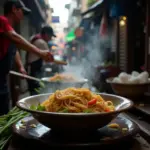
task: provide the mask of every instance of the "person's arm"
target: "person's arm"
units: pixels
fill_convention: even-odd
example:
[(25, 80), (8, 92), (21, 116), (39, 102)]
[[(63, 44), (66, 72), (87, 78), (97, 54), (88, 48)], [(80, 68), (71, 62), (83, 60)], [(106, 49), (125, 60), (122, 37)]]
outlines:
[(25, 69), (20, 56), (19, 51), (17, 51), (15, 57), (15, 59), (19, 72), (23, 74), (27, 74), (26, 70)]
[(53, 61), (52, 55), (51, 54), (48, 50), (46, 51), (41, 50), (35, 46), (31, 44), (21, 36), (14, 31), (10, 31), (4, 34), (6, 35), (6, 36), (15, 43), (17, 47), (27, 51), (27, 52), (31, 52), (36, 54), (40, 57), (46, 61)]
[(0, 34), (2, 34), (9, 38), (9, 39), (15, 43), (17, 47), (25, 50), (29, 52), (32, 52), (36, 54), (40, 57), (46, 61), (53, 61), (53, 57), (50, 52), (43, 51), (39, 49), (33, 45), (31, 44), (21, 36), (15, 32), (9, 23), (7, 18), (5, 17), (0, 16)]

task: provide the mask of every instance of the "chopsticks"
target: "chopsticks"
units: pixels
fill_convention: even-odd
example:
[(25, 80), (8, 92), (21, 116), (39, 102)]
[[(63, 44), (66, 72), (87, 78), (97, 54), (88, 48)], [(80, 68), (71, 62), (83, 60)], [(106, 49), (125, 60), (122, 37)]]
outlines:
[(42, 80), (31, 76), (22, 74), (14, 71), (10, 71), (9, 73), (13, 75), (14, 75), (24, 78), (36, 81), (41, 82)]

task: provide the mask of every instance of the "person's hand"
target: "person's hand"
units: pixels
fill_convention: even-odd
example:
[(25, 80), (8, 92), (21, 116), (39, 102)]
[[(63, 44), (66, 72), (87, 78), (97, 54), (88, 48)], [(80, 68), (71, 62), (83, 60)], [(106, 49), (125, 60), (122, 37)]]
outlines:
[[(27, 73), (24, 67), (23, 66), (19, 68), (19, 72), (23, 74), (23, 75), (27, 75)], [(24, 77), (23, 79), (25, 79)]]
[(54, 60), (53, 56), (49, 51), (41, 50), (40, 53), (40, 57), (47, 62), (53, 62)]

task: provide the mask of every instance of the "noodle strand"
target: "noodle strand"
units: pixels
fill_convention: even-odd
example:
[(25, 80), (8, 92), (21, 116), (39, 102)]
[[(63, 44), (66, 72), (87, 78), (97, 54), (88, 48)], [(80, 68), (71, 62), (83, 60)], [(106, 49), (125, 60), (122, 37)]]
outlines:
[(115, 108), (112, 102), (110, 101), (105, 101), (100, 95), (92, 93), (89, 89), (83, 88), (68, 88), (64, 90), (59, 90), (57, 91), (53, 94), (49, 96), (48, 100), (44, 101), (41, 106), (45, 106), (47, 112), (61, 112), (78, 113), (89, 112), (93, 113), (102, 112), (110, 112), (115, 110)]

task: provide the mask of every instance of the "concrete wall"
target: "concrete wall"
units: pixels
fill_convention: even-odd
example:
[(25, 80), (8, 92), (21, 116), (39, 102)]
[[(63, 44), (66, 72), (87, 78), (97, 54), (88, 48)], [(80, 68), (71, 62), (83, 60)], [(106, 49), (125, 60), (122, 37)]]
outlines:
[[(28, 17), (24, 17), (24, 19), (25, 20), (21, 21), (20, 28), (20, 33), (25, 39), (29, 41), (30, 37), (34, 34), (36, 29), (32, 26)], [(23, 92), (27, 90), (28, 88), (26, 80), (20, 80), (20, 86), (21, 92)], [(26, 52), (22, 50), (20, 52), (23, 64), (27, 63), (26, 62), (25, 58), (26, 56)]]
[[(22, 22), (21, 21), (20, 28), (20, 33), (25, 39), (29, 40), (30, 36), (29, 31), (29, 21), (27, 17), (26, 16)], [(21, 51), (22, 60), (25, 65), (25, 56), (26, 52), (25, 51)]]

